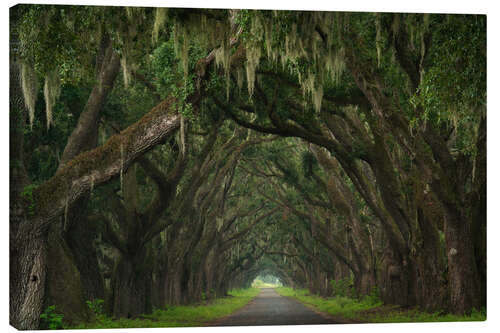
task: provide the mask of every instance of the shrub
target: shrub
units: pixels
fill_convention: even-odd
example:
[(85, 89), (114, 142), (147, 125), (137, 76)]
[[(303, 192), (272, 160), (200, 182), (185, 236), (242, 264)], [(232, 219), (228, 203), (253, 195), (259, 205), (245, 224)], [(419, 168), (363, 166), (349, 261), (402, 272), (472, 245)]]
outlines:
[(87, 300), (86, 303), (89, 308), (96, 316), (103, 315), (103, 308), (104, 300), (100, 299), (96, 299), (92, 301)]
[(352, 277), (343, 279), (336, 280), (332, 280), (331, 283), (333, 291), (333, 296), (345, 297), (350, 295), (349, 294), (353, 295), (354, 282)]
[(40, 316), (40, 329), (45, 329), (43, 330), (50, 329), (54, 330), (57, 329), (63, 329), (62, 318), (63, 320), (63, 316), (64, 315), (55, 313), (55, 309), (56, 309), (55, 305), (50, 305)]

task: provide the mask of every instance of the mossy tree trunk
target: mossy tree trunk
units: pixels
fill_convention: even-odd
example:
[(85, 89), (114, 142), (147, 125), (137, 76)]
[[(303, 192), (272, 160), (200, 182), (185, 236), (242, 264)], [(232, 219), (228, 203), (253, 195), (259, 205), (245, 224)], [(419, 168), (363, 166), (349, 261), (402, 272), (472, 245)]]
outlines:
[(32, 222), (30, 220), (35, 213), (35, 209), (32, 189), (27, 188), (30, 182), (24, 163), (24, 128), (26, 124), (26, 112), (23, 101), (20, 83), (18, 63), (11, 53), (9, 70), (10, 80), (10, 107), (9, 114), (10, 140), (9, 155), (10, 159), (9, 218), (9, 248), (10, 252), (9, 283), (9, 323), (17, 329), (38, 329), (45, 291), (46, 269), (46, 245), (45, 232), (23, 232), (22, 230)]

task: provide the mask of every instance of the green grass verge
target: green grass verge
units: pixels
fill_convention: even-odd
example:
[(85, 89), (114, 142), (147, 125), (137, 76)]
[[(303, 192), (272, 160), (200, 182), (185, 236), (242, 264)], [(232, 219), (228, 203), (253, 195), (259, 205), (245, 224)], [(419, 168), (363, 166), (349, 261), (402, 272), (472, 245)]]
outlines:
[(143, 328), (166, 327), (202, 326), (213, 320), (223, 317), (232, 313), (245, 305), (261, 291), (255, 288), (248, 288), (250, 289), (234, 290), (228, 293), (232, 296), (217, 299), (209, 304), (186, 306), (170, 306), (164, 309), (156, 309), (152, 314), (139, 316), (142, 318), (134, 319), (128, 319), (124, 318), (114, 319), (101, 315), (97, 316), (97, 320), (92, 323), (87, 323), (81, 324), (75, 327), (66, 327), (73, 329), (89, 329), (112, 328)]
[(365, 300), (361, 301), (356, 300), (345, 297), (338, 297), (326, 299), (315, 295), (309, 295), (309, 291), (305, 289), (299, 289), (295, 290), (287, 287), (276, 288), (276, 291), (283, 296), (287, 296), (292, 297), (300, 301), (300, 302), (314, 306), (319, 311), (335, 315), (339, 315), (350, 319), (355, 318), (357, 313), (375, 308), (383, 304), (381, 302), (367, 298)]
[(345, 318), (362, 322), (387, 323), (410, 322), (440, 322), (463, 321), (482, 321), (486, 320), (486, 311), (474, 311), (468, 316), (459, 316), (451, 314), (445, 314), (441, 312), (431, 313), (423, 312), (416, 309), (402, 310), (396, 307), (392, 307), (383, 306), (381, 302), (374, 297), (368, 296), (360, 300), (353, 299), (345, 297), (335, 297), (326, 299), (315, 295), (309, 295), (308, 289), (295, 289), (284, 287), (280, 287), (275, 290), (283, 296), (293, 297), (301, 302), (312, 306), (320, 311)]

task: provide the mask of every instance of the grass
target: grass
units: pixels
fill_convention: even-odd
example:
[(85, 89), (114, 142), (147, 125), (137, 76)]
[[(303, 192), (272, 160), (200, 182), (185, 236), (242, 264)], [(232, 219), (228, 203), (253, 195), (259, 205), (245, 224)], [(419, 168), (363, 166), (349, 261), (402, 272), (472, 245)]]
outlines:
[(310, 295), (306, 289), (296, 289), (281, 287), (275, 290), (283, 296), (293, 297), (301, 302), (311, 306), (318, 310), (332, 315), (341, 317), (359, 322), (384, 323), (421, 322), (441, 322), (464, 321), (482, 321), (486, 320), (486, 311), (474, 311), (468, 316), (461, 316), (439, 312), (431, 313), (420, 311), (416, 308), (406, 309), (402, 309), (396, 306), (387, 306), (382, 304), (376, 296), (367, 296), (360, 300), (353, 299), (345, 297), (334, 297), (326, 299), (315, 295)]
[(339, 315), (345, 318), (354, 319), (359, 312), (369, 310), (382, 305), (380, 301), (367, 298), (361, 301), (345, 297), (336, 297), (327, 299), (314, 295), (310, 295), (307, 289), (299, 289), (295, 290), (287, 287), (276, 288), (276, 291), (283, 296), (287, 296), (295, 298), (301, 302), (306, 304), (311, 305), (319, 311), (335, 315)]
[(252, 299), (261, 291), (255, 288), (248, 289), (234, 290), (228, 293), (231, 296), (217, 299), (209, 304), (205, 304), (188, 306), (169, 306), (164, 309), (157, 309), (151, 314), (147, 315), (143, 315), (136, 319), (129, 319), (123, 318), (115, 319), (102, 315), (97, 316), (97, 320), (92, 323), (87, 323), (81, 324), (75, 327), (66, 327), (73, 329), (89, 329), (112, 328), (142, 328), (165, 327), (177, 327), (200, 326), (206, 325), (207, 323), (230, 314), (247, 304)]
[(448, 322), (471, 321), (486, 321), (486, 311), (472, 311), (470, 315), (466, 316), (462, 316), (440, 312), (431, 313), (420, 311), (417, 309), (409, 309), (407, 310), (394, 310), (384, 314), (385, 313), (378, 314), (371, 316), (365, 316), (370, 322), (385, 323), (393, 323), (416, 322)]

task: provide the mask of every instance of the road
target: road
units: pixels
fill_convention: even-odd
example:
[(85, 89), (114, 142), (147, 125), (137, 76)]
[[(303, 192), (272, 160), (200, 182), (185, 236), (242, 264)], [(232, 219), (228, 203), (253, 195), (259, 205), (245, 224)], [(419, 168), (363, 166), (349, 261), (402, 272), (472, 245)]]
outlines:
[(325, 324), (332, 324), (337, 323), (326, 315), (317, 313), (295, 300), (290, 298), (281, 296), (272, 288), (263, 288), (259, 295), (242, 308), (233, 314), (219, 320), (212, 325), (215, 326), (243, 326), (266, 325), (302, 325)]

